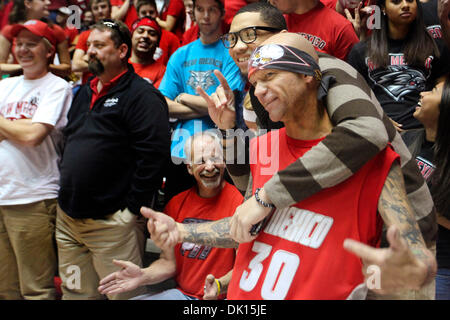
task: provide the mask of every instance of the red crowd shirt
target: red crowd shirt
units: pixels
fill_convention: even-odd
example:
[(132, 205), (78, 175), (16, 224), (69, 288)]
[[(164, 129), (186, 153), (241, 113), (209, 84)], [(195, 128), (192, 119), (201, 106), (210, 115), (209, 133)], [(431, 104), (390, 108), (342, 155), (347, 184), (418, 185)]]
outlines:
[(11, 0), (12, 1), (8, 2), (0, 12), (0, 30), (2, 30), (9, 22), (9, 15), (12, 9), (14, 2)]
[(248, 4), (246, 0), (225, 0), (224, 2), (225, 14), (224, 21), (229, 25), (231, 25), (232, 20), (235, 15), (239, 9), (247, 5)]
[[(91, 30), (90, 29), (83, 32), (79, 35), (75, 49), (79, 49), (84, 51), (86, 54), (88, 49), (87, 44), (87, 40), (90, 34)], [(94, 75), (93, 74), (89, 72), (83, 72), (82, 79), (82, 84), (85, 84), (90, 77)]]
[[(195, 23), (192, 27), (187, 30), (183, 35), (181, 46), (187, 45), (188, 44), (198, 39), (199, 37), (199, 28), (197, 24)], [(227, 21), (222, 21), (222, 34), (224, 34), (228, 32), (230, 27), (231, 26), (225, 22)]]
[(320, 0), (320, 2), (321, 2), (327, 7), (333, 10), (336, 10), (336, 5), (338, 0)]
[(162, 20), (166, 20), (168, 15), (170, 15), (176, 18), (177, 19), (174, 27), (171, 31), (178, 37), (180, 42), (183, 36), (184, 30), (185, 13), (185, 9), (184, 4), (182, 0), (170, 0), (169, 4), (166, 10), (164, 10), (161, 14), (161, 18)]
[[(124, 18), (123, 17), (123, 22), (127, 25), (130, 30), (134, 21), (138, 19), (138, 14), (136, 9), (134, 5), (131, 3), (127, 12)], [(111, 0), (111, 6), (115, 6), (120, 7), (123, 5), (124, 1), (122, 0)]]
[(198, 39), (199, 37), (199, 29), (198, 24), (194, 23), (188, 30), (184, 32), (181, 45), (182, 46), (186, 45)]
[[(228, 273), (233, 267), (235, 256), (235, 249), (230, 249), (216, 248), (184, 242), (175, 246), (176, 266), (176, 276), (177, 288), (186, 294), (201, 299), (204, 293), (203, 288), (206, 276), (212, 273), (217, 279)], [(213, 221), (232, 216), (236, 208), (243, 202), (243, 197), (235, 187), (226, 183), (220, 194), (212, 198), (202, 198), (198, 195), (196, 186), (177, 195), (170, 200), (164, 211), (176, 221), (183, 223), (196, 223), (208, 221)], [(221, 294), (220, 299), (226, 297)]]
[(69, 43), (69, 48), (74, 41), (78, 34), (78, 29), (74, 28), (70, 28), (66, 26), (64, 29), (63, 29), (67, 39), (68, 39)]
[(156, 88), (158, 88), (164, 75), (166, 68), (166, 66), (160, 62), (156, 61), (154, 63), (145, 65), (144, 64), (132, 63), (130, 60), (129, 63), (133, 65), (135, 71), (138, 75), (152, 83)]
[(332, 55), (340, 59), (345, 60), (353, 45), (359, 42), (358, 38), (351, 23), (345, 18), (337, 12), (326, 7), (320, 1), (317, 6), (308, 12), (303, 14), (291, 14), (285, 15), (288, 28), (289, 31), (299, 33), (306, 37), (312, 43), (316, 50)]
[(92, 109), (96, 101), (100, 98), (106, 95), (111, 88), (115, 85), (116, 85), (120, 78), (127, 72), (128, 72), (128, 69), (126, 69), (107, 83), (103, 84), (103, 86), (100, 92), (98, 90), (97, 86), (100, 79), (96, 77), (92, 79), (89, 85), (93, 92), (91, 99), (90, 109)]
[(170, 57), (180, 46), (180, 41), (178, 37), (173, 33), (164, 29), (162, 29), (161, 39), (160, 42), (159, 46), (162, 51), (162, 55), (156, 60), (166, 65), (167, 65), (168, 61)]
[[(393, 162), (398, 160), (399, 156), (388, 146), (351, 177), (334, 187), (325, 189), (310, 197), (292, 206), (282, 209), (277, 209), (256, 239), (249, 243), (240, 244), (228, 293), (228, 299), (240, 299), (244, 300), (259, 299), (290, 299), (295, 300), (346, 299), (364, 280), (361, 259), (343, 249), (343, 241), (348, 237), (372, 246), (379, 246), (383, 221), (377, 212), (378, 200), (386, 178)], [(288, 137), (284, 128), (251, 140), (251, 171), (253, 179), (253, 191), (262, 186), (277, 172), (284, 169), (322, 140), (296, 140)]]

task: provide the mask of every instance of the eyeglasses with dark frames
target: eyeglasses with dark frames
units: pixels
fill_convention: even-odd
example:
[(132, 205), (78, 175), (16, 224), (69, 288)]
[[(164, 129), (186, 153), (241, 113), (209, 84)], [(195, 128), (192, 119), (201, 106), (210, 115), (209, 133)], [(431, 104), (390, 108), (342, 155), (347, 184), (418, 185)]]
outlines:
[(233, 48), (236, 44), (238, 40), (238, 36), (241, 40), (241, 41), (247, 44), (253, 43), (257, 38), (257, 34), (256, 30), (261, 30), (274, 32), (278, 32), (282, 30), (278, 28), (273, 27), (261, 26), (254, 26), (250, 27), (244, 28), (237, 32), (230, 32), (221, 36), (221, 39), (224, 45), (228, 49)]

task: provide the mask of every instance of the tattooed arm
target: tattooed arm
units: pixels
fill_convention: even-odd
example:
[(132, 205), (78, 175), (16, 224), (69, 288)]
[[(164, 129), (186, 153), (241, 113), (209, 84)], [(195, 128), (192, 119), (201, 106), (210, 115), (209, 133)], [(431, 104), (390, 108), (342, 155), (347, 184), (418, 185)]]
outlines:
[(230, 223), (231, 217), (223, 218), (223, 219), (211, 222), (191, 224), (182, 224), (178, 223), (177, 225), (181, 241), (222, 248), (237, 248), (238, 243), (233, 240), (230, 235)]
[(376, 249), (347, 238), (343, 247), (361, 257), (363, 264), (363, 272), (367, 278), (366, 268), (371, 265), (377, 265), (381, 272), (381, 288), (376, 292), (385, 293), (403, 289), (417, 290), (430, 282), (436, 274), (437, 264), (434, 256), (427, 248), (406, 195), (402, 172), (398, 163), (394, 162), (387, 177), (378, 202), (378, 210), (388, 230), (387, 237), (390, 248)]
[(163, 213), (154, 211), (149, 208), (141, 207), (141, 213), (148, 219), (148, 229), (151, 235), (151, 238), (157, 246), (163, 250), (167, 250), (181, 242), (187, 242), (214, 247), (227, 248), (237, 248), (238, 244), (230, 236), (230, 218), (226, 218), (219, 220), (210, 222), (185, 224), (179, 223), (169, 216)]

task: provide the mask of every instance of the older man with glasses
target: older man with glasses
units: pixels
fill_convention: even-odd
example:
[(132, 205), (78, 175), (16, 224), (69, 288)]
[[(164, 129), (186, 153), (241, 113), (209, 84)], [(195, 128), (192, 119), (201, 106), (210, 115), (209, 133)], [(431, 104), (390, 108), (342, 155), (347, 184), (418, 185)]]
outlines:
[[(68, 123), (64, 134), (66, 143), (60, 169), (61, 175), (57, 214), (56, 233), (59, 261), (59, 271), (62, 281), (63, 299), (105, 299), (96, 291), (99, 279), (116, 270), (113, 259), (129, 260), (142, 267), (145, 223), (139, 213), (141, 206), (152, 206), (152, 197), (162, 182), (161, 171), (169, 156), (169, 129), (167, 105), (163, 96), (147, 81), (138, 76), (128, 62), (131, 52), (131, 35), (126, 25), (119, 21), (103, 20), (94, 25), (87, 42), (88, 67), (95, 77), (80, 89), (73, 102), (68, 117)], [(125, 299), (145, 292), (137, 289), (126, 295), (108, 295), (109, 299)]]

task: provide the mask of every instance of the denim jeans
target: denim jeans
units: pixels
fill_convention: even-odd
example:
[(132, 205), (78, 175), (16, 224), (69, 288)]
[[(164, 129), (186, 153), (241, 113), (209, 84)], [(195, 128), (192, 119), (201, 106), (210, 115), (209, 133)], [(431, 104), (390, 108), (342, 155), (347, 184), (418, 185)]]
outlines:
[(436, 277), (436, 300), (450, 300), (450, 269), (446, 269), (442, 268), (438, 269)]

